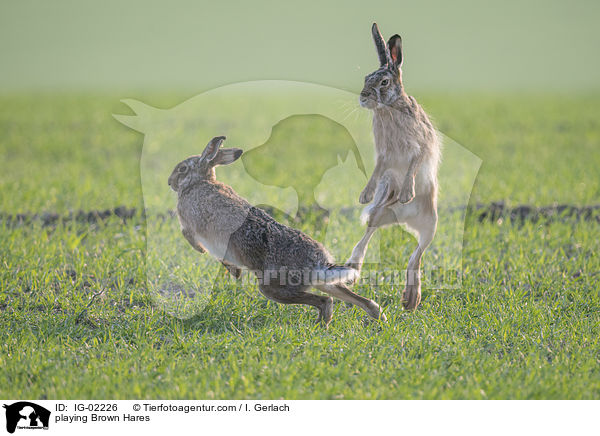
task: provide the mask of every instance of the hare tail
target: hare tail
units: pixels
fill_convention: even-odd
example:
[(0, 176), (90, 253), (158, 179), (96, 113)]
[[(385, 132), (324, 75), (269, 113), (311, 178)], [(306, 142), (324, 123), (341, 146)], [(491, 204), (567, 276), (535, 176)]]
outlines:
[(345, 283), (353, 283), (357, 281), (361, 273), (357, 269), (347, 266), (332, 265), (331, 267), (314, 270), (312, 285), (329, 285)]

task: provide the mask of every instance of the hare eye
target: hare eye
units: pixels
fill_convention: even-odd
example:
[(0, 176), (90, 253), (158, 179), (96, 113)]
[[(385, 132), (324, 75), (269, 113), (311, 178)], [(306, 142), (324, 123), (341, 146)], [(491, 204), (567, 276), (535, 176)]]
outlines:
[(187, 167), (184, 165), (182, 166), (180, 166), (178, 170), (179, 173), (185, 173), (187, 171)]
[(389, 83), (389, 79), (385, 78), (387, 79), (383, 79), (381, 83), (382, 86), (387, 86)]

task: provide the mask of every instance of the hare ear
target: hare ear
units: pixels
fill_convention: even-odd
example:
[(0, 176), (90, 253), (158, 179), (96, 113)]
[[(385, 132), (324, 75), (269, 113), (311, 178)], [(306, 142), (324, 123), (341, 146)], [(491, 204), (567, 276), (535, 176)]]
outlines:
[(219, 149), (216, 155), (210, 162), (212, 166), (223, 165), (227, 165), (232, 163), (238, 159), (243, 154), (243, 150), (236, 148)]
[(372, 28), (372, 34), (375, 44), (378, 55), (379, 56), (380, 66), (383, 66), (391, 63), (391, 60), (389, 52), (384, 40), (378, 28), (377, 23), (373, 23)]
[(402, 46), (402, 41), (401, 37), (397, 34), (396, 34), (390, 38), (388, 42), (388, 47), (392, 62), (397, 68), (401, 67), (403, 61)]
[(216, 156), (219, 149), (223, 142), (227, 138), (224, 136), (220, 136), (218, 137), (214, 137), (208, 144), (200, 156), (202, 160), (212, 161)]

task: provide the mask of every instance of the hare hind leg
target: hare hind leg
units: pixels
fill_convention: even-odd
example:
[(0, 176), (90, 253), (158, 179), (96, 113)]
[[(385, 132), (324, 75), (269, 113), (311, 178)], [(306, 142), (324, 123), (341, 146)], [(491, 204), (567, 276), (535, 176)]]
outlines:
[(397, 215), (393, 210), (388, 207), (390, 199), (398, 189), (398, 185), (395, 176), (387, 170), (380, 179), (375, 192), (373, 203), (365, 208), (367, 216), (367, 228), (364, 235), (354, 248), (350, 257), (345, 265), (351, 266), (360, 271), (367, 251), (370, 240), (377, 229), (384, 226), (397, 223), (398, 219)]
[(309, 305), (315, 307), (319, 310), (319, 315), (317, 323), (322, 323), (326, 329), (333, 316), (333, 301), (331, 297), (317, 295), (306, 291), (307, 287), (302, 287), (270, 285), (261, 284), (258, 289), (269, 299), (275, 302), (283, 304), (300, 304)]
[(333, 285), (320, 285), (316, 288), (341, 300), (359, 307), (362, 309), (371, 317), (378, 320), (386, 321), (385, 315), (381, 310), (378, 304), (374, 301), (361, 296), (353, 292), (345, 286), (341, 284), (337, 284)]
[(404, 309), (413, 310), (419, 305), (421, 298), (421, 260), (424, 253), (432, 241), (436, 232), (437, 222), (437, 213), (434, 208), (433, 210), (423, 211), (423, 215), (414, 217), (407, 219), (407, 225), (418, 234), (418, 244), (409, 259), (406, 274), (406, 282), (402, 297)]
[(361, 270), (368, 247), (369, 242), (377, 228), (375, 227), (368, 227), (365, 233), (359, 242), (355, 246), (350, 257), (346, 262), (345, 265), (354, 268), (359, 271)]
[(368, 226), (363, 238), (357, 243), (352, 252), (351, 256), (345, 264), (351, 266), (360, 271), (364, 262), (369, 243), (375, 231), (379, 228), (391, 225), (405, 223), (418, 214), (418, 206), (412, 202), (407, 204), (393, 203), (390, 207), (376, 208), (372, 208), (369, 212), (367, 224)]
[(364, 262), (369, 243), (373, 235), (378, 228), (397, 223), (397, 218), (395, 214), (391, 209), (386, 207), (387, 208), (373, 209), (369, 212), (368, 222), (368, 226), (362, 238), (355, 246), (349, 259), (347, 260), (346, 265), (354, 268), (360, 271)]

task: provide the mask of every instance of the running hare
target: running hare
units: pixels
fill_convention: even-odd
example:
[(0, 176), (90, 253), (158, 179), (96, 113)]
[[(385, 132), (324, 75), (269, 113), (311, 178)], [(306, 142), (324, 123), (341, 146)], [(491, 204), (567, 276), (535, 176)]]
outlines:
[(311, 305), (319, 309), (319, 320), (327, 326), (332, 318), (333, 298), (307, 292), (312, 286), (334, 297), (362, 308), (373, 318), (385, 320), (385, 316), (376, 303), (352, 292), (344, 283), (353, 282), (358, 278), (358, 271), (351, 267), (335, 265), (331, 256), (323, 245), (301, 232), (279, 223), (261, 209), (254, 207), (241, 197), (230, 187), (216, 180), (215, 167), (232, 163), (242, 155), (242, 149), (219, 149), (226, 137), (212, 138), (201, 155), (189, 157), (175, 167), (167, 182), (178, 195), (177, 211), (183, 235), (196, 250), (202, 253), (207, 251), (223, 263), (237, 279), (241, 274), (240, 268), (244, 267), (255, 273), (258, 279), (260, 291), (268, 298), (278, 303)]
[(360, 105), (373, 111), (373, 129), (375, 142), (376, 164), (371, 177), (359, 198), (361, 204), (373, 202), (363, 210), (368, 226), (363, 237), (354, 248), (347, 265), (361, 269), (370, 239), (377, 228), (393, 224), (405, 224), (417, 235), (418, 243), (408, 262), (405, 288), (403, 294), (403, 304), (406, 309), (415, 309), (421, 301), (420, 267), (422, 255), (433, 239), (437, 224), (437, 173), (441, 152), (440, 140), (427, 115), (413, 97), (406, 94), (403, 87), (401, 67), (403, 58), (401, 36), (393, 35), (386, 44), (375, 22), (371, 28), (381, 67), (367, 76), (359, 99)]

